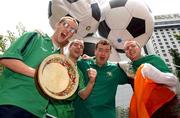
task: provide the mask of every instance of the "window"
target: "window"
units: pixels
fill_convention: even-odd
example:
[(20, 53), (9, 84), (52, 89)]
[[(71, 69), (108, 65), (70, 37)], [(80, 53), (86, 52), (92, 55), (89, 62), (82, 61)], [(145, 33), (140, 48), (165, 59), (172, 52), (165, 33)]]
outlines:
[(167, 54), (163, 54), (163, 56), (167, 56)]
[(167, 47), (168, 48), (170, 48), (169, 44)]
[(175, 42), (170, 42), (173, 44), (175, 44)]
[(164, 60), (167, 62), (169, 62), (169, 60), (167, 59)]
[(159, 54), (159, 51), (154, 52), (157, 54)]
[(178, 46), (174, 45), (172, 46), (175, 48)]

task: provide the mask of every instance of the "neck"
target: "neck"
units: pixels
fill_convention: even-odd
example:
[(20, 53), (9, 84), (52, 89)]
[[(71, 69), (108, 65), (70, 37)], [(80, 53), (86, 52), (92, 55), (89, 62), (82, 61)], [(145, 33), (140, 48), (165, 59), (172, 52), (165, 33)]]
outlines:
[(68, 43), (67, 42), (63, 42), (60, 44), (59, 45), (60, 48), (64, 48)]
[(101, 64), (96, 61), (96, 65), (99, 67), (101, 67), (105, 64)]
[(73, 57), (69, 56), (69, 59), (74, 63), (78, 62), (77, 61), (77, 59)]
[(139, 55), (138, 57), (134, 57), (134, 58), (130, 60), (135, 61), (136, 61), (143, 57), (143, 55)]
[(52, 43), (57, 47), (60, 47), (60, 44), (55, 41), (55, 36), (54, 35), (50, 38), (52, 39)]
[(102, 67), (103, 65), (98, 64), (97, 63), (98, 67)]
[(58, 47), (61, 48), (65, 47), (68, 43), (69, 41), (68, 40), (60, 43), (58, 41), (58, 36), (55, 32), (55, 34), (53, 34), (51, 38), (53, 43)]

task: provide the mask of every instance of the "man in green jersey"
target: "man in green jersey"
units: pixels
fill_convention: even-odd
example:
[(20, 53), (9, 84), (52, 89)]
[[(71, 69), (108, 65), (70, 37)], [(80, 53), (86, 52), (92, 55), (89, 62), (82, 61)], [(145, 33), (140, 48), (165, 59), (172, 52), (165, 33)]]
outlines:
[(65, 118), (68, 113), (72, 111), (72, 107), (68, 105), (70, 101), (62, 101), (54, 102), (49, 103), (48, 99), (44, 98), (38, 91), (35, 85), (34, 80), (35, 72), (38, 67), (38, 65), (42, 62), (44, 58), (52, 54), (63, 52), (61, 50), (67, 43), (68, 45), (69, 40), (73, 35), (77, 31), (78, 25), (77, 21), (71, 17), (63, 17), (55, 26), (56, 28), (54, 33), (51, 38), (47, 35), (42, 35), (38, 33), (32, 32), (27, 32), (13, 43), (10, 47), (0, 58), (0, 63), (4, 65), (5, 69), (0, 77), (0, 118), (24, 118), (43, 117), (49, 111), (57, 117), (61, 118)]
[[(136, 75), (135, 83), (133, 99), (136, 97), (136, 98), (141, 97), (135, 92), (140, 90), (138, 90), (142, 84), (139, 81), (140, 76), (138, 76), (137, 72), (140, 68), (142, 70), (140, 71), (144, 78), (141, 79), (147, 78), (144, 88), (142, 91), (144, 90), (142, 98), (150, 99), (145, 103), (147, 101), (140, 101), (144, 103), (143, 104), (147, 105), (146, 107), (148, 112), (148, 115), (153, 118), (166, 117), (168, 118), (173, 117), (177, 118), (180, 117), (180, 114), (178, 108), (180, 102), (178, 93), (175, 97), (174, 95), (176, 94), (177, 78), (172, 74), (167, 65), (159, 56), (155, 55), (142, 55), (141, 53), (141, 49), (140, 45), (137, 41), (131, 40), (124, 42), (124, 50), (126, 54), (126, 55), (132, 62), (131, 61), (132, 68), (134, 72)], [(136, 111), (130, 107), (130, 117), (134, 118), (135, 116), (132, 114)], [(135, 102), (131, 100), (131, 106), (133, 106), (133, 102)], [(167, 98), (168, 94), (166, 93), (172, 93)], [(155, 82), (154, 89), (152, 86)], [(165, 101), (165, 98), (170, 101)], [(140, 108), (140, 105), (135, 108)], [(143, 114), (142, 111), (139, 115)], [(146, 89), (149, 87), (150, 85), (150, 89)], [(163, 87), (167, 87), (165, 88), (165, 92)], [(149, 80), (154, 82), (150, 82), (149, 82)], [(158, 100), (162, 102), (157, 102)], [(154, 112), (149, 112), (152, 111)]]
[[(76, 65), (79, 75), (79, 83), (78, 90), (69, 98), (68, 99), (68, 103), (67, 101), (65, 106), (64, 104), (65, 107), (63, 107), (59, 105), (61, 107), (55, 107), (58, 112), (59, 110), (60, 116), (59, 114), (58, 118), (74, 118), (74, 108), (73, 103), (77, 96), (78, 94), (81, 99), (86, 99), (89, 95), (90, 94), (95, 82), (96, 76), (96, 70), (91, 68), (88, 71), (88, 79), (90, 80), (86, 86), (86, 87), (84, 86), (83, 75), (79, 68)], [(69, 44), (68, 49), (68, 55), (67, 55), (72, 62), (74, 62), (75, 65), (76, 63), (79, 58), (83, 53), (84, 45), (83, 40), (75, 39)], [(55, 116), (57, 115), (55, 114), (53, 114), (53, 110), (51, 113), (49, 110), (49, 114)], [(53, 102), (52, 100), (51, 102)]]
[(78, 66), (81, 70), (83, 72), (84, 76), (85, 85), (87, 84), (89, 80), (88, 78), (87, 69), (91, 68), (96, 69), (97, 73), (96, 81), (94, 85), (93, 89), (91, 93), (87, 99), (83, 100), (80, 98), (76, 100), (75, 105), (75, 117), (78, 118), (114, 118), (116, 117), (115, 108), (115, 98), (118, 85), (124, 84), (128, 83), (128, 78), (125, 72), (120, 68), (119, 68), (117, 64), (108, 61), (111, 51), (111, 47), (110, 43), (106, 40), (101, 40), (96, 44), (95, 55), (95, 59), (83, 60), (78, 61)]
[[(96, 79), (96, 75), (97, 73), (95, 69), (91, 68), (89, 68), (87, 72), (89, 81), (85, 88), (81, 87), (84, 85), (83, 75), (81, 71), (78, 67), (77, 65), (77, 69), (80, 76), (80, 81), (78, 90), (79, 88), (80, 92), (79, 90), (78, 93), (81, 98), (82, 99), (86, 99), (88, 97), (92, 90)], [(84, 44), (83, 40), (75, 39), (70, 43), (68, 50), (69, 48), (69, 52), (68, 56), (76, 65), (77, 63), (77, 61), (82, 54), (83, 54)]]

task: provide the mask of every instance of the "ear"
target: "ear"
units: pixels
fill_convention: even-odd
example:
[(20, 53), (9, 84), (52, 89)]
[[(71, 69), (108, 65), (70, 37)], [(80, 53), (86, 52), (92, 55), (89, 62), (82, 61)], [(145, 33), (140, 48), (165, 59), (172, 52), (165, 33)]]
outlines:
[(95, 48), (94, 53), (95, 56), (97, 52), (97, 51)]

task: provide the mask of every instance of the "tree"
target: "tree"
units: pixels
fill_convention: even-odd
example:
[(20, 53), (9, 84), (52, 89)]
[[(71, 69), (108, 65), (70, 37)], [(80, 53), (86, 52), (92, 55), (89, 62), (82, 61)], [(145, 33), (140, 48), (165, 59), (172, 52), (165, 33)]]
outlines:
[[(172, 47), (169, 52), (173, 59), (173, 62), (176, 70), (176, 74), (179, 79), (180, 79), (180, 54), (176, 49), (172, 49)], [(180, 40), (180, 35), (176, 35), (178, 34), (174, 35), (177, 40)]]
[(8, 46), (9, 45), (13, 43), (16, 39), (16, 38), (20, 36), (24, 33), (27, 32), (26, 28), (25, 27), (22, 23), (18, 23), (16, 26), (16, 28), (18, 32), (18, 36), (15, 35), (15, 33), (9, 30), (7, 30), (7, 36), (0, 35), (0, 51), (3, 52), (5, 51)]
[(178, 40), (180, 40), (180, 35), (175, 34), (174, 37)]
[[(16, 25), (16, 28), (18, 32), (18, 36), (15, 35), (15, 33), (9, 30), (7, 32), (8, 35), (6, 36), (0, 35), (0, 54), (2, 54), (7, 48), (9, 46), (15, 41), (17, 37), (21, 36), (23, 33), (27, 32), (25, 27), (22, 23), (18, 23), (18, 25)], [(2, 71), (3, 69), (3, 67), (0, 63), (0, 75)]]
[(0, 35), (0, 51), (1, 53), (4, 52), (5, 48), (6, 44), (5, 46), (6, 43), (4, 43), (8, 40), (4, 39), (4, 36), (2, 35)]

